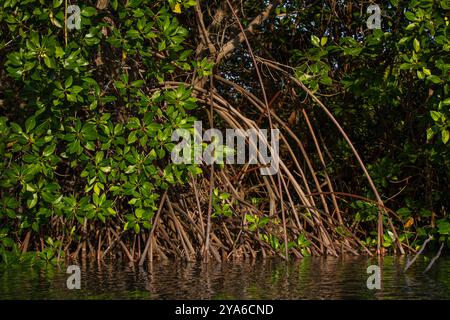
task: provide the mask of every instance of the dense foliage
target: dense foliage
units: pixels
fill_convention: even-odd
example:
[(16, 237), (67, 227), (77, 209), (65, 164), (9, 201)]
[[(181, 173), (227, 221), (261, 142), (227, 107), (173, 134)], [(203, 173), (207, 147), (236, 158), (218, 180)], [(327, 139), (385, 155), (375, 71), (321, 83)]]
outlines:
[[(88, 219), (99, 229), (119, 213), (121, 226), (139, 233), (142, 228), (150, 230), (152, 217), (157, 207), (160, 190), (167, 189), (169, 185), (185, 182), (189, 172), (197, 174), (199, 169), (195, 166), (174, 165), (168, 162), (168, 152), (172, 149), (171, 134), (175, 128), (191, 128), (194, 119), (186, 111), (196, 108), (196, 102), (187, 88), (181, 87), (175, 90), (149, 91), (179, 67), (189, 71), (193, 66), (190, 60), (191, 51), (184, 48), (188, 32), (169, 11), (169, 7), (153, 1), (129, 1), (126, 5), (118, 1), (111, 2), (113, 17), (87, 4), (81, 4), (82, 29), (64, 34), (64, 1), (29, 1), (2, 1), (0, 12), (1, 34), (1, 73), (2, 115), (0, 119), (1, 179), (1, 230), (3, 245), (10, 248), (13, 238), (23, 236), (28, 230), (51, 235), (50, 227), (67, 236), (79, 237), (84, 235), (81, 228)], [(184, 6), (189, 7), (193, 3), (188, 1)], [(55, 221), (53, 217), (65, 217)]]

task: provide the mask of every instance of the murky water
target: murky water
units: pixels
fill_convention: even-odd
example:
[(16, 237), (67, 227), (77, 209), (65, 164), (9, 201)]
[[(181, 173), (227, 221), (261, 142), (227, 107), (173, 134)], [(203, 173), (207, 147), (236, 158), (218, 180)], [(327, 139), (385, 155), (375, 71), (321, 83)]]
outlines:
[[(381, 260), (362, 257), (346, 257), (338, 258), (324, 257), (322, 258), (308, 258), (287, 263), (279, 260), (260, 260), (253, 262), (239, 262), (219, 264), (185, 263), (167, 263), (155, 262), (151, 268), (141, 268), (125, 265), (109, 264), (99, 265), (95, 263), (84, 265), (81, 269), (81, 290), (69, 290), (66, 285), (67, 275), (64, 271), (57, 268), (37, 269), (18, 267), (0, 270), (0, 299), (185, 299), (450, 299), (450, 257), (441, 257), (427, 274), (422, 274), (429, 261), (422, 256), (407, 272), (403, 272), (405, 261), (405, 257), (385, 257)], [(374, 264), (381, 265), (381, 290), (367, 290), (367, 267)]]

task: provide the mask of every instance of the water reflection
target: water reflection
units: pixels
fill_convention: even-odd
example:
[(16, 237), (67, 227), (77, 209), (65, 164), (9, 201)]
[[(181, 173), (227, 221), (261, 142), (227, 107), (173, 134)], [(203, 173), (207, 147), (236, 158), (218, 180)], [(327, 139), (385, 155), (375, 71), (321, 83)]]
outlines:
[[(340, 258), (325, 257), (304, 259), (287, 263), (273, 259), (217, 264), (156, 262), (145, 268), (125, 264), (88, 262), (81, 265), (82, 290), (67, 290), (66, 285), (67, 276), (64, 270), (52, 268), (38, 270), (31, 268), (14, 268), (0, 271), (0, 299), (450, 299), (450, 257), (441, 257), (429, 273), (423, 274), (427, 263), (422, 256), (406, 274), (403, 270), (406, 262), (404, 257), (388, 257), (371, 259), (364, 257), (345, 256)], [(368, 275), (366, 271), (368, 266), (374, 264), (381, 266), (381, 290), (369, 290), (366, 286)]]

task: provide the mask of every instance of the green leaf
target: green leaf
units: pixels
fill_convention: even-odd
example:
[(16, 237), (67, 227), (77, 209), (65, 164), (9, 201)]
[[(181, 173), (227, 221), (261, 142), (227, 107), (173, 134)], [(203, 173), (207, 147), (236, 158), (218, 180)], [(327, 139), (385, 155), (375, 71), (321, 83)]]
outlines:
[(428, 128), (426, 132), (427, 134), (427, 141), (429, 141), (434, 137), (435, 133), (433, 129), (432, 128)]
[(449, 130), (444, 129), (444, 130), (441, 131), (442, 138), (442, 142), (445, 144), (447, 144), (448, 140), (449, 142), (450, 133), (449, 135)]
[(35, 127), (36, 126), (36, 122), (35, 117), (31, 117), (26, 120), (25, 125), (26, 133), (30, 133)]
[(38, 199), (38, 197), (36, 193), (34, 193), (32, 199), (27, 200), (27, 205), (29, 209), (31, 209), (36, 206)]
[(111, 172), (111, 166), (107, 166), (105, 167), (100, 167), (100, 170), (105, 173), (107, 173)]
[(414, 49), (417, 53), (418, 52), (420, 51), (420, 43), (416, 37), (413, 42)]
[(97, 10), (93, 7), (86, 7), (82, 9), (81, 14), (82, 16), (86, 17), (90, 17), (96, 14), (97, 14)]
[(93, 203), (98, 206), (100, 202), (100, 200), (97, 193), (94, 193), (93, 196)]
[(427, 76), (430, 76), (431, 75), (431, 71), (429, 69), (425, 68), (422, 69), (423, 73)]
[(437, 222), (438, 230), (438, 232), (442, 235), (450, 235), (450, 222), (442, 219)]
[(311, 41), (314, 46), (319, 47), (320, 47), (320, 43), (321, 41), (317, 36), (313, 35), (311, 35)]
[(43, 154), (44, 157), (47, 157), (54, 153), (55, 149), (56, 149), (56, 145), (54, 144), (50, 144), (52, 145), (49, 145), (44, 149)]
[(45, 56), (44, 58), (44, 62), (47, 67), (51, 69), (55, 69), (56, 67), (56, 63), (54, 58), (53, 57)]
[(145, 214), (145, 210), (144, 210), (140, 208), (138, 208), (137, 210), (136, 208), (135, 214), (138, 219), (142, 219), (143, 215)]
[(73, 82), (73, 78), (74, 77), (70, 76), (65, 80), (64, 86), (65, 84), (65, 88), (70, 88)]
[(415, 17), (414, 13), (408, 11), (406, 12), (405, 13), (405, 17), (409, 20), (414, 22), (415, 20), (416, 22), (416, 15)]
[(442, 115), (440, 112), (436, 111), (430, 111), (431, 116), (433, 120), (437, 122), (441, 117)]
[(64, 0), (53, 0), (53, 8), (57, 8), (62, 4)]
[(36, 192), (36, 189), (30, 184), (26, 184), (26, 191), (31, 192)]
[(94, 188), (93, 186), (94, 194), (94, 202), (97, 206), (98, 205), (98, 201), (96, 204), (96, 196), (98, 199), (97, 195), (99, 195), (101, 191), (101, 190), (98, 183), (95, 183)]
[(132, 144), (137, 141), (137, 131), (133, 131), (129, 134), (128, 139), (128, 143), (131, 144)]
[(104, 152), (102, 151), (100, 151), (96, 153), (95, 158), (95, 163), (98, 164), (104, 159)]
[(442, 82), (441, 78), (435, 75), (431, 75), (427, 77), (427, 79), (436, 84), (438, 84), (442, 83)]
[(145, 83), (145, 81), (143, 80), (137, 80), (133, 82), (132, 82), (131, 86), (134, 87), (142, 87)]
[(410, 24), (406, 27), (406, 31), (408, 31), (412, 30), (418, 26), (418, 24), (416, 23), (412, 23)]

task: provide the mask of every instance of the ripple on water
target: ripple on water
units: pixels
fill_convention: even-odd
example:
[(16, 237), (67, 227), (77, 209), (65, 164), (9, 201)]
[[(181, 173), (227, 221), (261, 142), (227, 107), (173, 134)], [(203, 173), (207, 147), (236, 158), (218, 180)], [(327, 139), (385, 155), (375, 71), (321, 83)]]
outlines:
[[(202, 263), (155, 262), (151, 268), (140, 268), (117, 263), (111, 264), (100, 264), (92, 263), (82, 267), (82, 290), (68, 290), (66, 286), (66, 271), (53, 268), (41, 270), (24, 267), (16, 267), (0, 270), (0, 299), (232, 299), (450, 299), (450, 257), (441, 257), (427, 274), (422, 274), (429, 260), (421, 256), (408, 271), (404, 273), (405, 258), (389, 256), (382, 259), (350, 256), (337, 258), (329, 257), (307, 258), (287, 263), (277, 259), (260, 260), (248, 262), (211, 263), (207, 265)], [(366, 271), (368, 266), (375, 264), (381, 266), (382, 274), (382, 290), (367, 290), (366, 281), (369, 275)]]

